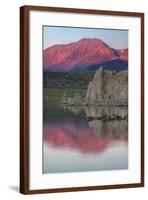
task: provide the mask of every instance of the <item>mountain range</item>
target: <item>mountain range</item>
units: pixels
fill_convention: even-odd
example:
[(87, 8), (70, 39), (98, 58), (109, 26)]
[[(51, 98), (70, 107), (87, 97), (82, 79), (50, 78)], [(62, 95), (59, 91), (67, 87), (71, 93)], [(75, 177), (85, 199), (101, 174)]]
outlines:
[(85, 70), (86, 71), (94, 71), (102, 66), (106, 69), (118, 71), (125, 69), (127, 69), (128, 65), (128, 49), (114, 49), (101, 40), (96, 38), (85, 38), (76, 42), (72, 42), (68, 44), (62, 44), (54, 45), (43, 50), (43, 65), (44, 71), (53, 72), (62, 72), (81, 71)]

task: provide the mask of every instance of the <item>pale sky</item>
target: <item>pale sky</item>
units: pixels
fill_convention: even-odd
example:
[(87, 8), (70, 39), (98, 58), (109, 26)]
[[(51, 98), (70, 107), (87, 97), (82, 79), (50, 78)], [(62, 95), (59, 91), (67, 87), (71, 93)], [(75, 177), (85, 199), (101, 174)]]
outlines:
[(118, 49), (123, 48), (128, 48), (128, 30), (108, 29), (88, 28), (63, 27), (47, 26), (43, 26), (43, 48), (45, 49), (50, 46), (57, 44), (66, 44), (68, 43), (77, 41), (83, 38), (97, 38), (102, 40), (106, 43), (112, 48)]

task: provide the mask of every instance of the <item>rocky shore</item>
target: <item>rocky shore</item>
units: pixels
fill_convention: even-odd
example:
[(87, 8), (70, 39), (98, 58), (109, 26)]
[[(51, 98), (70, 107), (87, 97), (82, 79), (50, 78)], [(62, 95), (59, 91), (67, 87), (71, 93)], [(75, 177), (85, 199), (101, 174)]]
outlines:
[(128, 102), (128, 72), (126, 71), (115, 73), (112, 72), (107, 70), (103, 70), (103, 68), (97, 70), (92, 81), (89, 82), (88, 88), (85, 97), (83, 97), (77, 94), (75, 94), (72, 96), (67, 96), (65, 93), (63, 96), (60, 103), (63, 105), (70, 107), (82, 107), (85, 111), (87, 120), (89, 121), (96, 120), (110, 121), (113, 120), (128, 120), (128, 108), (127, 110)]
[(99, 68), (101, 69), (97, 70), (92, 81), (89, 82), (88, 88), (86, 94), (84, 98), (79, 95), (75, 94), (74, 96), (68, 96), (64, 94), (61, 100), (61, 104), (65, 104), (71, 106), (87, 105), (100, 106), (127, 106), (128, 104), (128, 74), (127, 70), (116, 73), (107, 70), (103, 70), (103, 68)]
[[(119, 120), (117, 121), (124, 120), (128, 120), (128, 108), (125, 106), (92, 106), (71, 106), (63, 105), (64, 110), (66, 110), (71, 112), (77, 115), (78, 114), (82, 112), (86, 113), (85, 114), (85, 119), (87, 119), (87, 121), (99, 120), (106, 121), (114, 121)], [(82, 118), (81, 120), (83, 120)]]

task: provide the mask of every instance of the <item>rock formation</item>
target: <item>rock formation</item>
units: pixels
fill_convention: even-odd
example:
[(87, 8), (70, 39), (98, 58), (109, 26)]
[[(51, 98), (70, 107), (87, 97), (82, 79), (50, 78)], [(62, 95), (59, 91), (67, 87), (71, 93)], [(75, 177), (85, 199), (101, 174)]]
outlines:
[(127, 106), (128, 104), (128, 71), (123, 71), (116, 73), (107, 70), (103, 70), (103, 68), (99, 68), (101, 69), (97, 70), (92, 81), (90, 81), (88, 87), (85, 99), (80, 96), (76, 95), (73, 97), (68, 97), (64, 94), (61, 101), (62, 104), (66, 104), (75, 106), (76, 105), (81, 105), (100, 106)]
[(128, 102), (128, 73), (127, 71), (123, 71), (116, 73), (107, 70), (103, 70), (103, 68), (100, 68), (100, 69), (96, 71), (93, 81), (89, 82), (88, 89), (87, 91), (85, 100), (86, 104), (91, 105), (106, 105), (123, 106), (127, 106)]
[(65, 94), (64, 94), (61, 100), (61, 104), (66, 104), (70, 106), (71, 106), (85, 105), (85, 103), (83, 101), (83, 99), (80, 95), (76, 94), (72, 97), (73, 96), (68, 96)]

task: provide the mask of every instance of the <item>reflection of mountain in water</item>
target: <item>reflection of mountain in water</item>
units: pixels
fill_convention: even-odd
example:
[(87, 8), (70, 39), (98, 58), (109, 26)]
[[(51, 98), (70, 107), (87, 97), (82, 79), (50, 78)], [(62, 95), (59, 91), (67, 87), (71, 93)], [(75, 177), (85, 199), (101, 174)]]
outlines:
[[(127, 144), (127, 137), (128, 125), (127, 120), (114, 120), (106, 121), (95, 119), (88, 122), (86, 119), (78, 119), (80, 118), (74, 119), (66, 119), (62, 121), (58, 120), (58, 121), (51, 120), (50, 122), (45, 122), (44, 125), (44, 140), (48, 145), (53, 146), (57, 148), (66, 148), (73, 149), (79, 151), (83, 153), (96, 153), (101, 152), (107, 149), (109, 145), (110, 145), (115, 142), (122, 141), (123, 141), (123, 144)], [(108, 112), (111, 114), (115, 113), (113, 112), (122, 112), (123, 115), (126, 114), (126, 111), (118, 108), (116, 111), (114, 110), (110, 110), (101, 108), (101, 109), (94, 107), (64, 107), (64, 110), (70, 111), (77, 115), (82, 112), (82, 109), (85, 110), (86, 115), (97, 116), (97, 114)]]

